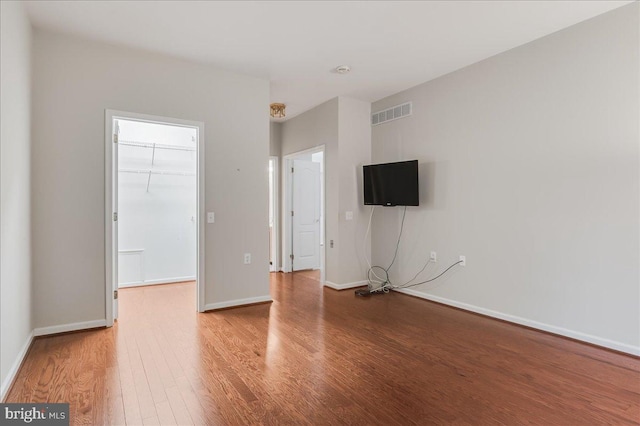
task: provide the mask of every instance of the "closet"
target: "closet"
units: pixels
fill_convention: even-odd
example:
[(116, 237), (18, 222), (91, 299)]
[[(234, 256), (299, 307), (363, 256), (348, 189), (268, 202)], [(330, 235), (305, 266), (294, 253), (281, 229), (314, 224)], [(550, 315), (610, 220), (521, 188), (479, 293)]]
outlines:
[(126, 287), (196, 280), (196, 182), (197, 136), (195, 128), (128, 120), (118, 120), (118, 287)]

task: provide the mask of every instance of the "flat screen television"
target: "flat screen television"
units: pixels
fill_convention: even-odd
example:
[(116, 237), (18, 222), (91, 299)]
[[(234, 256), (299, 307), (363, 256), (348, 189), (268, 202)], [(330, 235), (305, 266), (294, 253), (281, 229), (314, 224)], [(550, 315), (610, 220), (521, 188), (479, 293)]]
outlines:
[(370, 205), (395, 206), (419, 206), (418, 165), (418, 160), (379, 164), (367, 165), (363, 167), (364, 197), (364, 205)]

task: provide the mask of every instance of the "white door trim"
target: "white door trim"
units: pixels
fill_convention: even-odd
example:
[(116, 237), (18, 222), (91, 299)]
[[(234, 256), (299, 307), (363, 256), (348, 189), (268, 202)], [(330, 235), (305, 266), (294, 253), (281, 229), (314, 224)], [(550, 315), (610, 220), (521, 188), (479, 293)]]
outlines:
[(279, 245), (280, 234), (279, 233), (279, 200), (279, 159), (277, 156), (270, 156), (268, 160), (273, 160), (274, 164), (273, 189), (273, 215), (274, 219), (273, 232), (273, 240), (271, 244), (272, 245), (271, 249), (274, 254), (273, 264), (270, 270), (276, 272), (280, 269), (278, 268), (279, 262), (279, 254), (277, 249)]
[(204, 312), (205, 308), (205, 226), (205, 149), (204, 122), (199, 122), (152, 115), (105, 109), (105, 116), (105, 301), (106, 323), (108, 327), (112, 326), (114, 321), (113, 302), (113, 291), (117, 286), (117, 276), (114, 272), (114, 257), (118, 255), (113, 248), (114, 230), (112, 215), (114, 211), (113, 198), (115, 173), (113, 169), (114, 165), (112, 141), (112, 123), (114, 118), (118, 118), (178, 126), (191, 127), (196, 129), (198, 134), (197, 166), (197, 190), (196, 241), (197, 247), (196, 290), (196, 306), (198, 312)]
[[(324, 171), (322, 175), (323, 185), (323, 189), (320, 194), (323, 200), (322, 218), (323, 222), (321, 237), (321, 241), (326, 241), (324, 233), (326, 233), (326, 199), (325, 195), (326, 187), (327, 162), (325, 144), (293, 153), (283, 156), (282, 183), (282, 191), (283, 195), (282, 200), (283, 211), (282, 218), (282, 237), (281, 241), (282, 251), (282, 272), (292, 272), (292, 263), (290, 258), (292, 243), (292, 236), (291, 229), (292, 223), (290, 213), (292, 209), (292, 181), (290, 171), (293, 163), (293, 159), (302, 155), (323, 152)], [(325, 281), (326, 255), (326, 243), (320, 248), (320, 258), (321, 282)]]

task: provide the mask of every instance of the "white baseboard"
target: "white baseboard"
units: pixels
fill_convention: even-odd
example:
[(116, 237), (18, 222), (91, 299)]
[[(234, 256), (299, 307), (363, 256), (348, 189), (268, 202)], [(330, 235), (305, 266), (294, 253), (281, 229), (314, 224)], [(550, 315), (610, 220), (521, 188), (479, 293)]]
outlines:
[(364, 280), (360, 281), (342, 284), (338, 284), (328, 281), (324, 281), (324, 286), (337, 290), (342, 290), (364, 286), (368, 284), (368, 281)]
[(213, 303), (205, 305), (205, 311), (216, 310), (226, 308), (237, 307), (259, 303), (272, 302), (272, 299), (270, 295), (260, 296), (251, 298), (239, 299), (229, 301)]
[(124, 283), (118, 284), (118, 288), (137, 287), (142, 286), (163, 284), (176, 283), (178, 282), (193, 281), (197, 280), (195, 276), (189, 276), (185, 277), (181, 277), (167, 278), (152, 280), (147, 280), (143, 281), (135, 282)]
[(81, 330), (102, 327), (106, 327), (106, 318), (101, 320), (97, 320), (82, 322), (66, 324), (40, 328), (36, 328), (33, 332), (34, 336), (43, 336), (47, 335)]
[(8, 372), (7, 376), (0, 386), (0, 402), (3, 402), (9, 390), (15, 379), (25, 357), (33, 341), (34, 337), (34, 332), (32, 331), (27, 337), (27, 338)]
[(640, 356), (640, 347), (627, 344), (576, 331), (563, 328), (512, 315), (441, 297), (428, 294), (410, 289), (396, 289), (396, 291), (420, 298), (433, 301), (465, 310), (510, 322), (578, 340), (633, 355)]

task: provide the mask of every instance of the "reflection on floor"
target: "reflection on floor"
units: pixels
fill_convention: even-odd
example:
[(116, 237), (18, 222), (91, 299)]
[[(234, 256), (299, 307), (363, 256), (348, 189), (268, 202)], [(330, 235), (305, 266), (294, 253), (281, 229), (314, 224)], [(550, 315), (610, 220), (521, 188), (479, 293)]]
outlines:
[(479, 316), (397, 293), (362, 298), (349, 291), (337, 291), (321, 287), (316, 270), (290, 274), (270, 273), (273, 303), (201, 314), (195, 312), (195, 284), (185, 283), (125, 289), (120, 291), (121, 316), (116, 327), (36, 339), (6, 402), (70, 402), (72, 424), (217, 424), (221, 425), (274, 424), (347, 424), (390, 425), (463, 423), (468, 424), (633, 424), (640, 417), (640, 360), (562, 338)]

